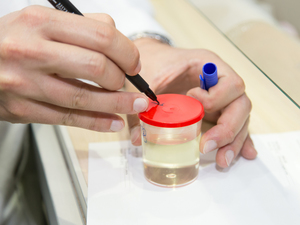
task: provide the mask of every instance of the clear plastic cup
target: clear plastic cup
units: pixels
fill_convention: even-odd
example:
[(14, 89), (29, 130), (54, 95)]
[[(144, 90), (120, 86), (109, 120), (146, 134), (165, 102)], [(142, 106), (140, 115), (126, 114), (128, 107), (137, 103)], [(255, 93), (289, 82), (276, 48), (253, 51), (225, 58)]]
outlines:
[(145, 112), (138, 114), (141, 121), (143, 154), (144, 173), (147, 180), (156, 185), (164, 187), (178, 187), (186, 185), (194, 181), (198, 175), (200, 155), (199, 151), (199, 147), (201, 135), (201, 129), (202, 119), (204, 115), (204, 110), (202, 104), (194, 98), (188, 96), (176, 94), (157, 95), (160, 105), (154, 102), (150, 103), (148, 108)]

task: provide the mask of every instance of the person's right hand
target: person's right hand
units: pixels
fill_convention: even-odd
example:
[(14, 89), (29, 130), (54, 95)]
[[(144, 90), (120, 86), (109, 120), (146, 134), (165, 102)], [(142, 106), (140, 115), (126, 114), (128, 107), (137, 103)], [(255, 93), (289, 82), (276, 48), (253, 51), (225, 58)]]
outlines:
[[(134, 75), (140, 71), (139, 52), (132, 42), (117, 30), (111, 17), (105, 14), (94, 14), (84, 17), (40, 6), (30, 6), (20, 11), (9, 14), (0, 19), (0, 119), (14, 123), (40, 123), (70, 125), (100, 131), (120, 131), (124, 126), (124, 120), (114, 113), (134, 114), (143, 111), (148, 107), (148, 100), (145, 95), (138, 93), (130, 93), (117, 91), (123, 86), (125, 79), (125, 74)], [(81, 81), (76, 78), (92, 81), (102, 87), (91, 85)]]

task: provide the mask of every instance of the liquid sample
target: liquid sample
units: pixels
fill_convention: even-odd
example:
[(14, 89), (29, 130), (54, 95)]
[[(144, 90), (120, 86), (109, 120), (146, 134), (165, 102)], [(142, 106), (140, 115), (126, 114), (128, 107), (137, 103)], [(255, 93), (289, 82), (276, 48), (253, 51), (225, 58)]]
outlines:
[(169, 187), (182, 186), (190, 183), (196, 179), (198, 174), (200, 154), (199, 151), (199, 142), (200, 136), (195, 139), (191, 141), (179, 144), (173, 145), (159, 145), (151, 143), (152, 142), (143, 143), (143, 151), (144, 173), (149, 182), (160, 186)]

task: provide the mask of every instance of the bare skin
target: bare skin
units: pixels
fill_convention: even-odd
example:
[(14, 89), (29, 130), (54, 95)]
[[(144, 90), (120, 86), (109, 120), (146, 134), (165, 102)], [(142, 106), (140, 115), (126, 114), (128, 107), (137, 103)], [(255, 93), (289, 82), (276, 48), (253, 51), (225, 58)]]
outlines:
[[(141, 74), (150, 85), (156, 94), (171, 93), (175, 93), (186, 94), (198, 100), (203, 104), (205, 111), (205, 115), (204, 119), (215, 124), (212, 128), (207, 131), (202, 137), (200, 147), (200, 152), (205, 153), (217, 150), (216, 162), (220, 167), (225, 168), (229, 166), (236, 156), (240, 154), (247, 159), (254, 159), (257, 154), (250, 137), (248, 131), (249, 120), (251, 108), (251, 102), (245, 92), (245, 86), (243, 81), (233, 69), (214, 53), (203, 49), (185, 49), (175, 48), (151, 39), (144, 38), (134, 41), (140, 52), (142, 67)], [(212, 62), (216, 64), (218, 69), (219, 81), (217, 85), (209, 89), (209, 91), (203, 90), (199, 87), (199, 78), (203, 65), (208, 62)], [(134, 145), (141, 145), (139, 121), (136, 115), (129, 115), (128, 120), (131, 133), (131, 140)], [(131, 85), (126, 83), (128, 90), (135, 90)]]
[[(143, 111), (148, 107), (148, 98), (142, 94), (117, 91), (125, 84), (125, 74), (134, 75), (138, 73), (141, 68), (138, 49), (131, 41), (116, 29), (113, 19), (105, 14), (88, 14), (84, 17), (40, 6), (31, 6), (19, 11), (0, 17), (0, 119), (14, 123), (33, 123), (60, 124), (80, 127), (103, 132), (110, 131), (120, 131), (124, 126), (124, 120), (115, 113), (132, 114)], [(98, 85), (91, 85), (81, 80), (91, 81)]]

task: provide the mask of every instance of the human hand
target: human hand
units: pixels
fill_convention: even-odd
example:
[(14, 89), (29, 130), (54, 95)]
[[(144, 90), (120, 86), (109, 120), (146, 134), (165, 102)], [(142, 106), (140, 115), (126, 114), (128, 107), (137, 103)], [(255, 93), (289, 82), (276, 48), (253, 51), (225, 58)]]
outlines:
[[(130, 93), (117, 91), (123, 86), (125, 79), (125, 74), (134, 75), (140, 71), (139, 52), (132, 42), (117, 30), (111, 17), (104, 14), (91, 14), (84, 17), (40, 6), (31, 6), (19, 11), (0, 17), (0, 120), (16, 123), (38, 123), (70, 125), (98, 131), (120, 131), (124, 126), (124, 120), (114, 113), (121, 113), (130, 114), (144, 111), (148, 105), (147, 97), (139, 93)], [(99, 85), (90, 85), (80, 79), (91, 81)]]
[[(215, 123), (213, 127), (203, 134), (200, 145), (200, 150), (203, 154), (217, 149), (216, 160), (217, 164), (224, 168), (230, 165), (230, 164), (239, 153), (246, 159), (254, 159), (257, 154), (248, 132), (249, 117), (251, 109), (251, 103), (245, 92), (245, 88), (243, 80), (221, 59), (215, 54), (209, 51), (201, 49), (184, 49), (174, 48), (156, 41), (139, 39), (136, 43), (140, 52), (142, 64), (142, 69), (141, 74), (147, 81), (156, 94), (171, 93), (175, 93), (186, 94), (193, 97), (198, 100), (203, 104), (205, 111), (205, 120)], [(200, 88), (199, 74), (201, 74), (203, 65), (208, 62), (212, 62), (216, 64), (218, 69), (219, 80), (218, 84), (207, 91)], [(134, 114), (127, 117), (131, 134), (131, 140), (134, 145), (141, 145), (139, 122), (138, 118)]]

